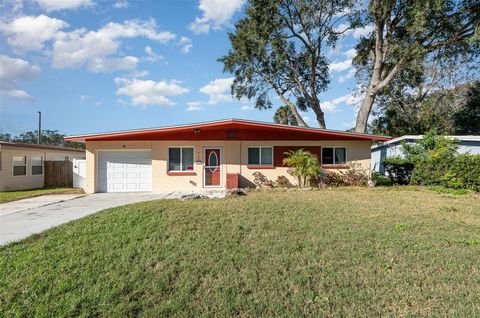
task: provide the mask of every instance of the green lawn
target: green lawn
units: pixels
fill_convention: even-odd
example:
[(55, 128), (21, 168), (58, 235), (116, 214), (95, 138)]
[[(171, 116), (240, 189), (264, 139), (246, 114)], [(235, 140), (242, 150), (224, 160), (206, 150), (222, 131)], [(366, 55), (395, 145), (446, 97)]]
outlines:
[(253, 192), (243, 197), (222, 199), (182, 201), (175, 200), (155, 201), (111, 209), (59, 227), (0, 249), (0, 316), (45, 316), (161, 317), (237, 316), (242, 317), (276, 316), (347, 317), (407, 316), (480, 317), (480, 196), (476, 194), (458, 196), (414, 188), (358, 189), (343, 188), (311, 191), (277, 192)]
[(43, 188), (39, 189), (25, 190), (18, 191), (0, 192), (0, 203), (4, 203), (23, 199), (40, 196), (44, 195), (57, 194), (79, 194), (84, 193), (82, 189), (70, 188)]

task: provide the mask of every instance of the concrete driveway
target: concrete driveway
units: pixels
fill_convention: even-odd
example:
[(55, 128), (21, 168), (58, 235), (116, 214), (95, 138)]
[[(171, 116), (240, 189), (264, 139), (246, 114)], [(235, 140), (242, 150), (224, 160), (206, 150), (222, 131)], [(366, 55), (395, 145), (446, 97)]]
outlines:
[[(38, 205), (35, 207), (31, 207), (34, 198), (30, 199), (30, 207), (19, 211), (0, 213), (0, 245), (25, 238), (33, 234), (38, 233), (67, 222), (78, 219), (105, 209), (148, 200), (180, 198), (183, 193), (173, 192), (167, 193), (102, 193), (92, 194), (45, 205), (41, 203), (43, 197), (38, 197)], [(23, 205), (19, 200), (16, 205)], [(2, 210), (5, 204), (0, 206), (0, 210)]]

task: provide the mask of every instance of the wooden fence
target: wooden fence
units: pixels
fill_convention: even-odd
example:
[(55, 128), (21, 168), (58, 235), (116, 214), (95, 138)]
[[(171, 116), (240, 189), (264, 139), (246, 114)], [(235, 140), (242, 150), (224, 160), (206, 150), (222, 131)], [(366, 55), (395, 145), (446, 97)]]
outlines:
[(44, 161), (44, 179), (45, 187), (56, 187), (54, 186), (63, 187), (73, 187), (73, 166), (71, 161), (66, 160), (64, 161)]

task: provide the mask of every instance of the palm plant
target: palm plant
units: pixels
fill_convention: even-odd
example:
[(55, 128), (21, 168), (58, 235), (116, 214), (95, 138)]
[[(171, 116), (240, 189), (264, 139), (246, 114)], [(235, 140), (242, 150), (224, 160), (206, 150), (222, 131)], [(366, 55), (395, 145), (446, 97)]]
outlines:
[(285, 105), (283, 105), (278, 108), (274, 115), (274, 122), (278, 124), (290, 125), (294, 126), (298, 126), (298, 122), (295, 116), (289, 107)]
[(303, 149), (298, 149), (300, 150), (285, 152), (286, 158), (283, 159), (283, 163), (287, 166), (291, 167), (290, 173), (297, 178), (299, 187), (304, 187), (308, 186), (311, 178), (317, 178), (320, 174), (320, 167), (318, 159), (315, 155)]

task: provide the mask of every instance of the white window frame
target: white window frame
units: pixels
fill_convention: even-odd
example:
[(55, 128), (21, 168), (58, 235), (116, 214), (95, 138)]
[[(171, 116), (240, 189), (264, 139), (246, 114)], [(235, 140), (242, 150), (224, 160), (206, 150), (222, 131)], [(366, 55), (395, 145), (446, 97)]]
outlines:
[[(340, 165), (344, 165), (347, 164), (348, 160), (348, 151), (346, 146), (325, 146), (321, 148), (321, 165), (330, 166)], [(335, 163), (335, 149), (337, 149), (338, 148), (344, 148), (345, 150), (345, 163)], [(323, 160), (323, 149), (326, 149), (324, 148), (331, 149), (329, 148), (333, 149), (333, 163), (324, 163)]]
[[(13, 155), (12, 158), (12, 176), (17, 177), (22, 177), (27, 176), (27, 156), (25, 155)], [(25, 168), (25, 174), (19, 175), (15, 175), (14, 168), (17, 166), (23, 166), (21, 165), (15, 165), (15, 162), (14, 157), (23, 157), (25, 162), (24, 164)]]
[[(247, 152), (247, 166), (263, 166), (270, 167), (274, 165), (274, 147), (272, 146), (248, 146)], [(262, 162), (261, 158), (262, 148), (267, 148), (271, 149), (272, 153), (272, 160), (271, 164), (264, 164), (260, 163)], [(248, 150), (251, 148), (258, 148), (259, 150), (259, 163), (257, 164), (251, 164), (249, 160), (249, 152)]]
[[(195, 170), (195, 147), (193, 146), (169, 146), (167, 150), (167, 172), (194, 172)], [(170, 151), (171, 147), (173, 149), (181, 149), (180, 152), (180, 165), (181, 169), (183, 168), (182, 166), (183, 152), (182, 148), (189, 148), (193, 150), (193, 162), (192, 166), (193, 168), (192, 170), (170, 170)]]
[[(31, 175), (40, 176), (44, 174), (44, 159), (43, 155), (32, 155), (30, 158)], [(41, 161), (42, 173), (40, 174), (34, 174), (33, 171), (33, 158), (35, 157), (40, 157)]]

